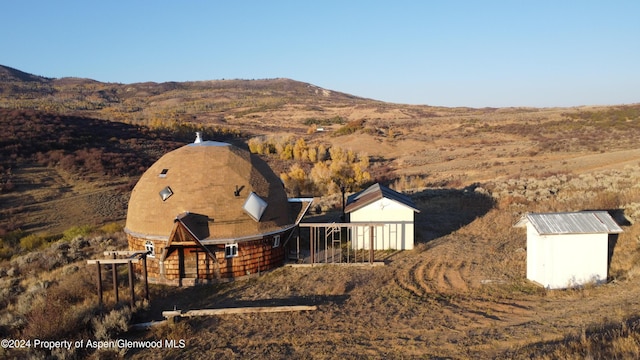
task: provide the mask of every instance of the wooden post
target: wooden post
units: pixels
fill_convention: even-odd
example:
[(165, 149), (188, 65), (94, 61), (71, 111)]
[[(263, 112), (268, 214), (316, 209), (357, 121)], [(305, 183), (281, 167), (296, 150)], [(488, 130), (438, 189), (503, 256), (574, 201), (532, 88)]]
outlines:
[(99, 262), (100, 261), (96, 261), (97, 271), (97, 284), (99, 300), (99, 305), (102, 305), (103, 303), (103, 294), (101, 276), (101, 266)]
[(142, 257), (143, 263), (143, 276), (144, 282), (145, 298), (148, 302), (149, 300), (149, 288), (148, 284), (147, 265), (147, 260), (146, 255), (145, 253)]
[(374, 242), (374, 231), (375, 227), (374, 226), (370, 226), (369, 253), (369, 262), (372, 263), (373, 263), (374, 255), (374, 246), (373, 248)]
[(310, 227), (309, 230), (309, 254), (311, 254), (311, 267), (316, 261), (315, 246), (316, 246), (314, 242), (315, 238), (315, 234), (316, 228), (314, 227)]
[[(116, 264), (112, 264), (112, 271), (113, 283), (116, 305), (119, 301), (118, 282), (117, 266)], [(114, 252), (113, 256), (114, 260), (116, 258), (116, 254)]]
[(117, 270), (117, 266), (116, 264), (112, 264), (113, 283), (115, 298), (115, 302), (118, 303), (119, 301), (118, 282)]
[(131, 309), (133, 310), (135, 306), (135, 299), (134, 282), (133, 267), (133, 263), (129, 260), (128, 265), (129, 284), (130, 286), (130, 299)]
[(296, 261), (298, 262), (300, 259), (301, 254), (300, 243), (301, 234), (300, 233), (300, 228), (298, 228), (297, 242), (296, 247)]
[[(326, 265), (328, 262), (328, 239), (329, 235), (325, 228), (324, 235), (324, 243), (325, 263)], [(332, 231), (331, 229), (330, 231)]]

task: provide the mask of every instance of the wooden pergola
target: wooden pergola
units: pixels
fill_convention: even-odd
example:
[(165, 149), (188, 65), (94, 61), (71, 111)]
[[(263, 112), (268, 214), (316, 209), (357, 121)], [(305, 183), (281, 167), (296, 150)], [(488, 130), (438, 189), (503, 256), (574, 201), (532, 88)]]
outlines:
[[(149, 292), (147, 276), (146, 258), (148, 253), (144, 251), (106, 251), (102, 253), (106, 256), (111, 256), (111, 258), (87, 260), (87, 264), (95, 264), (97, 269), (97, 285), (99, 304), (103, 304), (102, 265), (111, 265), (112, 269), (113, 286), (116, 304), (119, 300), (118, 281), (117, 270), (117, 266), (121, 264), (127, 264), (128, 268), (128, 276), (130, 292), (130, 304), (131, 308), (135, 308), (135, 300), (134, 277), (133, 264), (142, 261), (143, 272), (142, 270), (144, 286), (144, 298), (149, 301)], [(118, 258), (118, 256), (126, 256), (126, 258)]]

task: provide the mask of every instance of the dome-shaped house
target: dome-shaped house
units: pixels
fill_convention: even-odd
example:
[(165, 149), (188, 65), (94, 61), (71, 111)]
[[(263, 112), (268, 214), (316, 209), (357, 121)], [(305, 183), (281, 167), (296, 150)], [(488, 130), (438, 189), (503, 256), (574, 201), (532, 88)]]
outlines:
[(227, 143), (211, 141), (202, 141), (199, 134), (195, 142), (165, 154), (142, 175), (132, 192), (129, 203), (125, 231), (128, 237), (129, 251), (147, 251), (147, 269), (149, 282), (179, 285), (190, 285), (240, 277), (257, 273), (282, 265), (285, 258), (284, 245), (311, 203), (309, 199), (288, 199), (281, 181), (264, 161), (244, 150)]

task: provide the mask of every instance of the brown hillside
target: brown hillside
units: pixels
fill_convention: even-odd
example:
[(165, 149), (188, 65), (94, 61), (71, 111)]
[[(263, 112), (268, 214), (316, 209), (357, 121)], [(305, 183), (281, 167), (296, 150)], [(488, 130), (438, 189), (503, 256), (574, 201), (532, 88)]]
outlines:
[[(5, 338), (39, 337), (57, 340), (124, 338), (135, 340), (185, 339), (187, 345), (182, 349), (76, 350), (72, 353), (0, 348), (0, 355), (20, 359), (34, 351), (38, 357), (81, 358), (294, 358), (309, 359), (368, 358), (551, 358), (640, 358), (640, 265), (640, 146), (640, 105), (536, 109), (532, 108), (474, 109), (390, 104), (340, 93), (287, 79), (209, 81), (185, 83), (107, 84), (85, 79), (44, 79), (0, 67), (0, 154), (2, 242), (0, 268), (0, 331)], [(87, 235), (53, 243), (36, 252), (30, 251), (52, 239), (35, 236), (16, 238), (15, 231), (57, 233), (73, 226), (122, 220), (129, 190), (141, 172), (164, 152), (193, 140), (194, 130), (204, 129), (208, 139), (247, 142), (251, 139), (288, 139), (289, 144), (303, 138), (308, 145), (348, 149), (370, 160), (368, 169), (374, 177), (410, 194), (421, 212), (416, 216), (416, 248), (411, 251), (385, 253), (385, 266), (284, 268), (244, 281), (192, 288), (151, 287), (151, 305), (127, 313), (125, 291), (116, 307), (113, 290), (106, 289), (106, 308), (95, 304), (95, 270), (86, 266), (86, 258), (99, 256), (104, 249), (123, 248), (123, 233)], [(587, 209), (615, 210), (624, 229), (612, 250), (608, 284), (561, 291), (543, 289), (525, 280), (527, 234), (512, 225), (526, 212), (575, 211)], [(300, 304), (317, 305), (317, 311), (291, 313), (235, 315), (186, 319), (141, 332), (124, 332), (128, 321), (159, 320), (162, 310)], [(304, 176), (314, 162), (269, 151), (265, 157), (274, 168), (285, 172), (295, 164)], [(323, 210), (340, 202), (336, 196), (317, 199)], [(323, 221), (335, 214), (314, 214), (312, 221)]]
[[(136, 180), (152, 163), (165, 153), (193, 140), (193, 131), (151, 130), (145, 127), (70, 115), (57, 115), (29, 110), (16, 110), (0, 109), (0, 215), (0, 235), (19, 229), (28, 232), (41, 231), (57, 233), (75, 224), (94, 225), (110, 221), (120, 221), (124, 219), (129, 191)], [(224, 140), (228, 135), (210, 133)]]
[[(112, 84), (77, 78), (47, 79), (0, 66), (0, 108), (37, 110), (71, 119), (100, 119), (156, 129), (168, 129), (163, 140), (184, 144), (191, 141), (195, 129), (210, 128), (213, 134), (244, 134), (248, 136), (292, 136), (304, 138), (308, 144), (324, 144), (353, 150), (372, 159), (371, 171), (375, 178), (405, 187), (436, 186), (464, 186), (498, 178), (507, 179), (562, 173), (580, 173), (602, 168), (617, 168), (630, 164), (637, 158), (635, 140), (640, 134), (640, 105), (561, 109), (509, 108), (497, 109), (449, 108), (390, 104), (358, 97), (287, 79), (243, 80), (221, 80), (179, 83)], [(121, 146), (114, 150), (109, 147), (130, 137), (121, 125), (110, 130), (98, 126), (106, 136), (96, 139), (95, 124), (85, 121), (85, 130), (94, 135), (61, 134), (51, 137), (52, 129), (36, 135), (38, 144), (74, 140), (76, 148), (63, 150), (75, 152), (96, 147), (109, 154), (120, 154), (123, 164), (136, 154), (134, 147)], [(6, 140), (45, 129), (36, 127), (32, 132), (26, 123), (5, 128)], [(267, 158), (278, 171), (286, 172), (289, 165), (273, 157)], [(127, 168), (106, 164), (107, 169), (96, 168), (98, 175), (118, 175), (107, 170)], [(162, 150), (156, 150), (143, 166), (157, 157)], [(79, 189), (83, 186), (66, 183), (65, 189)], [(139, 173), (130, 169), (126, 175), (135, 177)], [(322, 127), (322, 132), (311, 130)], [(20, 148), (25, 144), (12, 144)]]

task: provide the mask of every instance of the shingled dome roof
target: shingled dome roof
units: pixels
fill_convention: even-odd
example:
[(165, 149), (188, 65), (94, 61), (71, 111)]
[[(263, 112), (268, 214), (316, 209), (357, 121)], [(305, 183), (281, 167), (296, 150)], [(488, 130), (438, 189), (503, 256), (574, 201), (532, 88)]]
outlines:
[(137, 237), (162, 240), (169, 238), (176, 219), (186, 213), (198, 215), (203, 240), (247, 240), (286, 229), (294, 225), (283, 184), (266, 163), (247, 151), (226, 143), (210, 141), (200, 141), (182, 147), (164, 155), (144, 173), (133, 190), (129, 202), (125, 231)]

